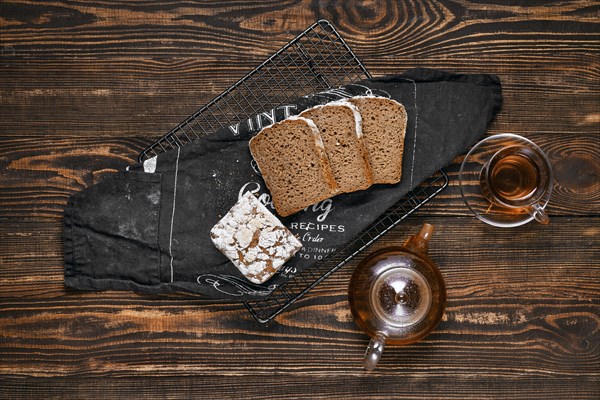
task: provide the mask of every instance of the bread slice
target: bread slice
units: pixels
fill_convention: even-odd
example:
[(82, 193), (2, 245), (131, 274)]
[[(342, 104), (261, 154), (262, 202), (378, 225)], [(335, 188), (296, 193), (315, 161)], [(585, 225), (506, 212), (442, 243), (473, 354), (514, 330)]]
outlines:
[(316, 125), (322, 138), (332, 171), (341, 193), (352, 192), (366, 189), (372, 185), (372, 176), (368, 160), (367, 152), (362, 141), (361, 116), (358, 111), (357, 107), (347, 102), (332, 102), (324, 105), (320, 105), (304, 111), (299, 115), (313, 121)]
[(284, 217), (295, 213), (313, 204), (331, 197), (338, 193), (338, 188), (326, 155), (323, 143), (317, 127), (312, 121), (301, 117), (292, 117), (264, 128), (256, 136), (251, 139), (249, 144), (251, 153), (259, 168), (263, 178), (271, 194), (273, 203), (278, 214)]
[(381, 97), (367, 96), (359, 96), (348, 99), (348, 101), (358, 107), (362, 120), (363, 141), (366, 148), (373, 177), (373, 183), (388, 183), (393, 184), (400, 181), (402, 173), (402, 159), (404, 148), (404, 139), (406, 134), (407, 114), (403, 105), (394, 100)]

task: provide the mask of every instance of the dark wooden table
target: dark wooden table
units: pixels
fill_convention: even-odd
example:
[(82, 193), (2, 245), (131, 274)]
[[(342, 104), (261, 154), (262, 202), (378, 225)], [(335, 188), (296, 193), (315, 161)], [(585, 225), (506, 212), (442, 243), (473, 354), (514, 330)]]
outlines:
[[(594, 1), (466, 1), (336, 2), (332, 1), (180, 2), (29, 2), (14, 0), (0, 3), (0, 398), (344, 398), (569, 399), (600, 398), (600, 5)], [(364, 373), (360, 364), (368, 338), (352, 322), (345, 295), (354, 260), (269, 324), (258, 325), (242, 305), (177, 296), (164, 298), (121, 292), (80, 293), (66, 290), (63, 284), (62, 212), (69, 195), (134, 162), (140, 151), (248, 72), (317, 19), (329, 18), (373, 75), (399, 73), (418, 66), (468, 73), (492, 73), (501, 76), (505, 104), (488, 133), (514, 132), (536, 141), (548, 154), (555, 171), (554, 194), (548, 208), (552, 223), (501, 229), (485, 225), (469, 213), (460, 198), (457, 180), (460, 157), (449, 168), (450, 188), (375, 244), (375, 249), (404, 240), (426, 221), (437, 226), (430, 252), (446, 279), (449, 299), (445, 316), (436, 330), (422, 342), (404, 347), (388, 347), (376, 372)]]

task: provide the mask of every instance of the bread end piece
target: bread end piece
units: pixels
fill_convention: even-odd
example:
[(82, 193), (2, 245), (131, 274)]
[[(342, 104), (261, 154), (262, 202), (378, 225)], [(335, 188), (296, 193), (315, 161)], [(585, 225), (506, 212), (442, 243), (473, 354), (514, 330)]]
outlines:
[(302, 248), (302, 244), (262, 203), (250, 192), (246, 192), (229, 211), (211, 230), (211, 238), (216, 247), (235, 265), (245, 278), (254, 283), (261, 284), (270, 279), (296, 252)]

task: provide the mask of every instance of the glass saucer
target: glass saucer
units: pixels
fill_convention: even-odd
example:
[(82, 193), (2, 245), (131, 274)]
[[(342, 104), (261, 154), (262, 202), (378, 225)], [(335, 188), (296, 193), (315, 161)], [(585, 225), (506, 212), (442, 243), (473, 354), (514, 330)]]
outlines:
[[(483, 192), (480, 185), (482, 172), (487, 162), (499, 151), (509, 146), (525, 145), (539, 149), (538, 145), (523, 137), (512, 134), (498, 134), (484, 139), (475, 145), (467, 154), (462, 162), (459, 174), (459, 184), (462, 197), (467, 206), (477, 218), (484, 222), (497, 227), (515, 227), (531, 222), (535, 218), (529, 213), (526, 207), (509, 207), (490, 202)], [(551, 192), (551, 187), (538, 202), (544, 209), (550, 198)]]

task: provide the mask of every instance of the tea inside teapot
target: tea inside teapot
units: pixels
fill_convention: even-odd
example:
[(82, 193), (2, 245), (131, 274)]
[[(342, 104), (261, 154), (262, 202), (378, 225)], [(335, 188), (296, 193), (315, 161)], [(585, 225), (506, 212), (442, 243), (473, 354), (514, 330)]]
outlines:
[(404, 245), (385, 248), (368, 255), (358, 266), (352, 276), (349, 286), (349, 303), (354, 320), (360, 328), (372, 338), (365, 356), (364, 367), (369, 370), (374, 369), (386, 344), (406, 344), (414, 342), (426, 336), (440, 321), (445, 307), (446, 294), (444, 281), (438, 269), (427, 255), (429, 239), (433, 231), (433, 225), (425, 224), (419, 233), (408, 240)]

